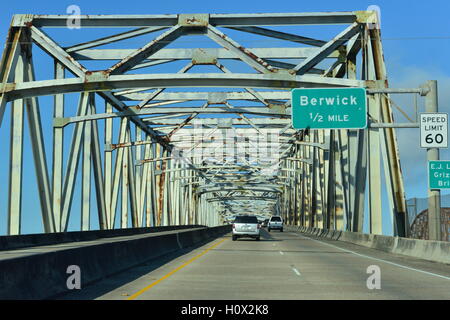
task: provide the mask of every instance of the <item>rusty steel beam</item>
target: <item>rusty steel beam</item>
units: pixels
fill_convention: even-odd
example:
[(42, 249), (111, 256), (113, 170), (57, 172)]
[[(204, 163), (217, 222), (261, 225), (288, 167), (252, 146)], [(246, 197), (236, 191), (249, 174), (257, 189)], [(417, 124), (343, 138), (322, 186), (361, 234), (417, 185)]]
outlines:
[[(29, 125), (45, 232), (66, 231), (79, 205), (73, 203), (79, 187), (82, 192), (82, 230), (90, 229), (91, 208), (97, 207), (100, 228), (105, 229), (187, 223), (216, 225), (221, 217), (244, 212), (249, 206), (283, 216), (287, 222), (296, 225), (361, 231), (364, 218), (366, 175), (371, 192), (369, 199), (370, 217), (374, 222), (380, 215), (377, 177), (382, 173), (376, 159), (385, 161), (387, 188), (392, 194), (389, 205), (398, 219), (405, 211), (404, 189), (394, 128), (403, 126), (394, 122), (390, 105), (384, 94), (389, 94), (379, 31), (371, 29), (377, 17), (370, 11), (347, 12), (227, 14), (113, 15), (80, 15), (80, 25), (88, 34), (91, 28), (128, 28), (106, 36), (63, 46), (42, 30), (48, 28), (65, 28), (69, 15), (14, 15), (0, 66), (0, 124), (7, 105), (12, 107), (10, 167), (15, 169), (10, 176), (7, 215), (10, 234), (20, 234), (22, 175), (28, 163), (23, 157), (23, 102), (27, 103)], [(371, 105), (370, 113), (374, 118), (380, 109), (380, 121), (354, 135), (348, 131), (336, 133), (325, 130), (296, 130), (290, 127), (292, 88), (362, 87), (368, 89)], [(48, 79), (39, 75), (23, 77), (23, 61), (32, 62), (32, 48), (38, 46), (55, 64), (55, 78)], [(322, 25), (336, 25), (343, 30), (327, 40), (317, 36), (306, 37), (283, 26), (313, 25), (319, 31)], [(182, 48), (178, 43), (180, 37), (194, 35), (216, 42), (218, 48), (202, 48), (200, 42)], [(47, 175), (45, 142), (50, 139), (43, 126), (53, 128), (52, 173)], [(246, 45), (257, 36), (287, 43), (285, 47), (251, 47)], [(38, 102), (45, 95), (54, 96), (54, 114), (42, 118)], [(77, 112), (66, 97), (79, 92), (80, 102)], [(104, 123), (104, 143), (100, 143), (99, 127)], [(94, 184), (97, 204), (93, 205), (90, 194)], [(105, 112), (96, 110), (99, 100), (105, 103)], [(81, 172), (84, 180), (81, 187), (75, 180)], [(228, 67), (228, 61), (239, 62), (240, 67)], [(380, 220), (370, 226), (378, 233)], [(114, 49), (101, 49), (101, 45), (114, 44)], [(277, 137), (272, 140), (263, 140), (269, 133)], [(166, 72), (153, 71), (163, 64)], [(141, 45), (129, 46), (130, 40)], [(65, 167), (64, 153), (69, 153)], [(83, 166), (78, 166), (83, 153)], [(324, 60), (330, 67), (322, 67)]]

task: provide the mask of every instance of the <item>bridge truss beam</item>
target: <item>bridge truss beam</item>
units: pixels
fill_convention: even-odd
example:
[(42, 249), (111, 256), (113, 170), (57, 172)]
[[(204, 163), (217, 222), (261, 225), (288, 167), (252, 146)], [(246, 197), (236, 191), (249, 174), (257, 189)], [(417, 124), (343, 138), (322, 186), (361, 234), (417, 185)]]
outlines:
[[(404, 189), (394, 128), (372, 126), (363, 130), (292, 130), (289, 119), (291, 115), (290, 89), (300, 87), (364, 87), (372, 90), (388, 88), (379, 30), (373, 27), (377, 21), (376, 13), (369, 11), (350, 12), (265, 14), (98, 15), (80, 16), (81, 29), (115, 28), (122, 32), (80, 43), (61, 44), (51, 32), (53, 28), (64, 28), (71, 16), (51, 15), (14, 15), (0, 66), (0, 125), (10, 129), (9, 181), (6, 200), (7, 234), (21, 234), (23, 216), (24, 170), (29, 166), (23, 130), (28, 125), (38, 191), (44, 232), (66, 232), (74, 219), (79, 219), (79, 230), (91, 230), (94, 215), (100, 229), (106, 229), (178, 224), (218, 225), (229, 215), (249, 212), (249, 200), (255, 213), (280, 214), (291, 224), (341, 230), (362, 231), (365, 217), (370, 219), (370, 233), (381, 234), (381, 162), (384, 166), (390, 211), (395, 222), (395, 234), (406, 235)], [(369, 92), (369, 116), (372, 123), (394, 124), (389, 100), (383, 94)], [(281, 29), (285, 26), (296, 27), (306, 25), (334, 25), (343, 29), (330, 39), (317, 39)], [(201, 35), (216, 46), (183, 48), (176, 42), (193, 35)], [(246, 44), (255, 35), (283, 44), (278, 47), (252, 47)], [(41, 50), (52, 63), (43, 68), (44, 60), (35, 61), (35, 50)], [(53, 98), (53, 114), (43, 105), (47, 95)], [(368, 216), (364, 212), (366, 191), (369, 190)], [(142, 45), (138, 48), (126, 47), (129, 39)], [(117, 49), (98, 48), (112, 43), (123, 46)], [(9, 124), (3, 118), (5, 114), (12, 118)]]

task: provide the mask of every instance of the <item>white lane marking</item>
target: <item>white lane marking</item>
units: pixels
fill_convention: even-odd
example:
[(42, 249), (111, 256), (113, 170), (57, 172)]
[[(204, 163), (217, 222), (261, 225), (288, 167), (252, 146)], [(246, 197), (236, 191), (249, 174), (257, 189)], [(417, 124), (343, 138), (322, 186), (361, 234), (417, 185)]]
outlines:
[(278, 252), (282, 255), (283, 255), (285, 254), (281, 251)]
[(292, 267), (292, 269), (294, 272), (294, 274), (295, 272), (297, 276), (301, 276), (301, 273), (294, 267)]
[(353, 251), (341, 248), (337, 246), (304, 236), (294, 233), (292, 234), (294, 234), (305, 239), (307, 239), (338, 249), (345, 252), (351, 253), (355, 255), (373, 260), (382, 262), (399, 267), (405, 269), (418, 272), (437, 277), (442, 278), (450, 281), (450, 277), (445, 276), (422, 270), (406, 266), (392, 262), (385, 260), (369, 256), (362, 254), (357, 253)]

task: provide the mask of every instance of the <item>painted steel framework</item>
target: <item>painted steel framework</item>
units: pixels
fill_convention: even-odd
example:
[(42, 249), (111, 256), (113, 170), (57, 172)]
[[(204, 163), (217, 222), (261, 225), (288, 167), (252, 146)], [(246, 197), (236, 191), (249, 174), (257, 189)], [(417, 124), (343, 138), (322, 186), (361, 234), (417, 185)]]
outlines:
[[(281, 214), (289, 224), (358, 231), (363, 230), (365, 199), (367, 193), (370, 233), (382, 234), (381, 178), (383, 162), (389, 206), (397, 235), (406, 235), (404, 188), (395, 131), (389, 125), (395, 122), (388, 97), (383, 91), (388, 85), (376, 13), (371, 11), (321, 13), (132, 15), (99, 15), (79, 16), (82, 31), (122, 29), (122, 32), (67, 46), (61, 44), (43, 30), (65, 29), (69, 15), (17, 15), (13, 17), (1, 63), (0, 125), (7, 107), (11, 118), (7, 221), (7, 234), (21, 234), (23, 179), (24, 170), (23, 131), (27, 120), (30, 133), (44, 232), (68, 231), (69, 220), (79, 211), (81, 230), (90, 230), (91, 212), (97, 211), (100, 229), (194, 223), (216, 226), (237, 213)], [(362, 130), (292, 130), (290, 123), (290, 89), (298, 87), (364, 87), (368, 89), (370, 127)], [(34, 54), (39, 47), (53, 62), (53, 78), (38, 79), (35, 74)], [(323, 25), (342, 30), (327, 41), (298, 35), (302, 30)], [(276, 147), (277, 154), (260, 154), (261, 142), (252, 139), (270, 134), (278, 138), (263, 142)], [(39, 103), (45, 95), (53, 97), (53, 116)], [(276, 43), (282, 46), (242, 46), (249, 39), (262, 39), (259, 44)], [(73, 206), (73, 200), (77, 188), (81, 188), (81, 205)], [(76, 111), (69, 101), (75, 92), (80, 97)], [(211, 41), (205, 49), (195, 40), (200, 36)], [(180, 37), (190, 37), (189, 48), (180, 47)], [(52, 126), (53, 137), (45, 137), (43, 125)], [(140, 48), (128, 47), (140, 41), (144, 42)], [(71, 131), (71, 142), (67, 143), (64, 138)], [(229, 154), (229, 148), (240, 151)], [(213, 132), (223, 132), (219, 138)], [(81, 174), (81, 184), (75, 182)], [(98, 106), (103, 100), (104, 110)]]

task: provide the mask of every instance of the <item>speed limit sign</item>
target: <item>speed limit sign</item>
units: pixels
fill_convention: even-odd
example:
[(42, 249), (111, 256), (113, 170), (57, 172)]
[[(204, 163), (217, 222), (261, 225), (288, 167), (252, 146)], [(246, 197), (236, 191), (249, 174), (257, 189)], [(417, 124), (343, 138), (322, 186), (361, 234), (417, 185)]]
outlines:
[(448, 113), (420, 113), (420, 132), (421, 148), (448, 148)]

